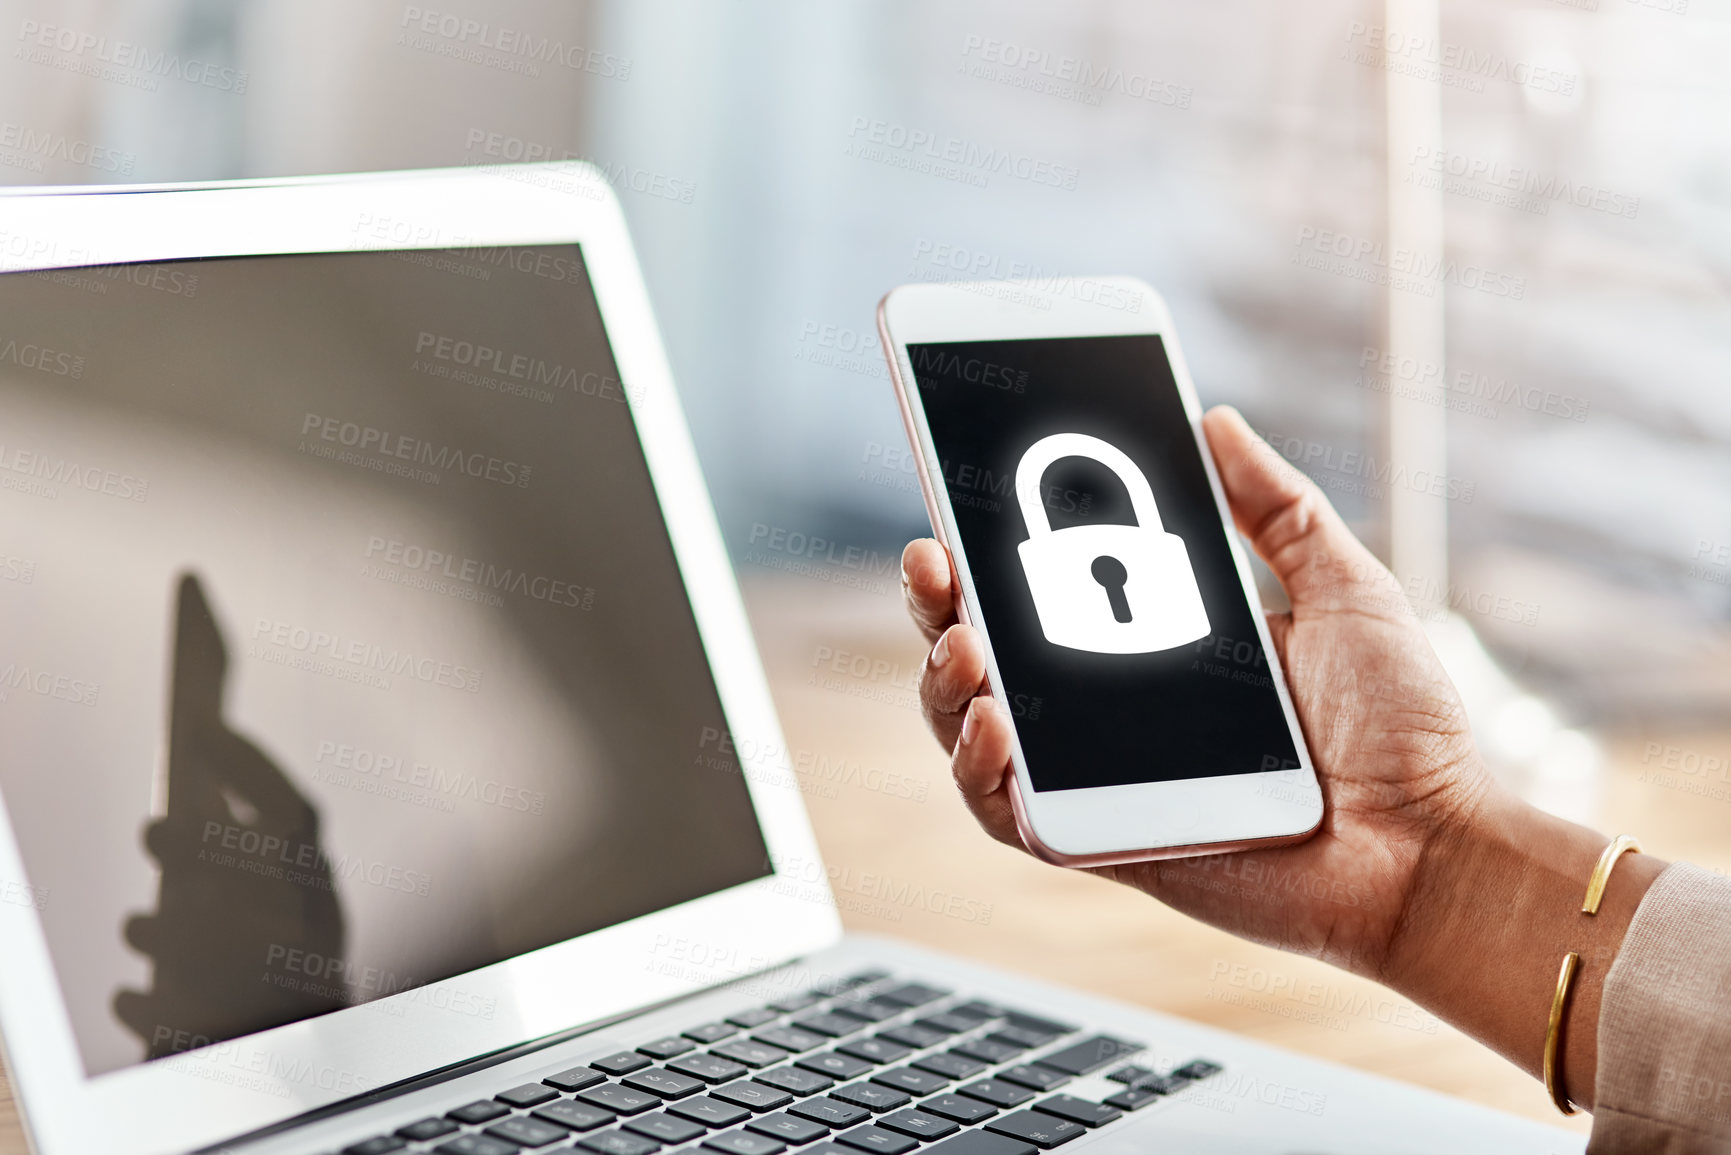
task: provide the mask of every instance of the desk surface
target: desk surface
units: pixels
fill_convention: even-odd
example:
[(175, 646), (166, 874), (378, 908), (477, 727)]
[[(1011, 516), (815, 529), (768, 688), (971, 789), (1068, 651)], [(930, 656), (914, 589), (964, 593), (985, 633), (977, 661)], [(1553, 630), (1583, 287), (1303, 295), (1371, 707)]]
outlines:
[[(1379, 987), (1314, 962), (1246, 943), (1188, 920), (1137, 893), (1090, 876), (1054, 869), (990, 841), (974, 827), (949, 784), (946, 759), (924, 731), (912, 685), (923, 652), (900, 613), (894, 573), (875, 591), (841, 593), (804, 581), (748, 586), (753, 619), (815, 828), (847, 926), (895, 936), (1234, 1031), (1273, 1044), (1408, 1081), (1583, 1132), (1589, 1120), (1560, 1121), (1537, 1083), (1461, 1034)], [(1657, 854), (1731, 869), (1731, 809), (1641, 780), (1643, 751), (1651, 740), (1702, 751), (1731, 748), (1731, 735), (1678, 731), (1607, 735), (1610, 766), (1601, 813), (1617, 815), (1617, 829), (1637, 831)], [(24, 1155), (24, 1143), (4, 1080), (0, 1075), (0, 1155)]]

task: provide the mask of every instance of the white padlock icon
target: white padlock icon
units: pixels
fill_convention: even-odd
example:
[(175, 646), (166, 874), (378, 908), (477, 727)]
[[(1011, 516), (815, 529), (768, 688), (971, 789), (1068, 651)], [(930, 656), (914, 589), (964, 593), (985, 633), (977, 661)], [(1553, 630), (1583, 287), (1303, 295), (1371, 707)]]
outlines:
[[(1027, 449), (1016, 468), (1015, 488), (1029, 537), (1017, 547), (1044, 636), (1056, 646), (1101, 653), (1130, 654), (1166, 650), (1208, 636), (1212, 631), (1183, 539), (1164, 530), (1152, 490), (1144, 474), (1125, 453), (1102, 439), (1080, 433), (1059, 433), (1042, 438)], [(1095, 524), (1052, 530), (1043, 499), (1043, 477), (1050, 464), (1072, 455), (1094, 460), (1110, 469), (1126, 485), (1137, 525)]]

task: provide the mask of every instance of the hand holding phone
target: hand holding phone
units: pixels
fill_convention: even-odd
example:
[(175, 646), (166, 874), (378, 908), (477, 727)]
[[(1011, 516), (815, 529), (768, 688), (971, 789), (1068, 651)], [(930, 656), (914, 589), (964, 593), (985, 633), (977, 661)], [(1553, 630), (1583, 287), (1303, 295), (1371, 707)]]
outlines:
[[(1293, 610), (1268, 616), (1268, 625), (1329, 809), (1316, 836), (1296, 845), (1206, 857), (1102, 867), (1097, 872), (1147, 892), (1176, 909), (1242, 937), (1314, 956), (1361, 974), (1382, 974), (1398, 927), (1420, 917), (1410, 908), (1426, 900), (1414, 880), (1430, 846), (1468, 823), (1494, 788), (1473, 743), (1460, 701), (1391, 574), (1353, 536), (1317, 487), (1256, 436), (1235, 411), (1220, 407), (1202, 422), (1234, 520), (1286, 588)], [(986, 689), (985, 649), (979, 630), (956, 621), (957, 592), (949, 557), (938, 541), (920, 538), (904, 552), (903, 576), (910, 614), (935, 647), (921, 678), (922, 707), (935, 736), (953, 755), (952, 771), (965, 802), (985, 830), (1000, 842), (1024, 847), (1011, 802), (1015, 733), (1011, 711)]]

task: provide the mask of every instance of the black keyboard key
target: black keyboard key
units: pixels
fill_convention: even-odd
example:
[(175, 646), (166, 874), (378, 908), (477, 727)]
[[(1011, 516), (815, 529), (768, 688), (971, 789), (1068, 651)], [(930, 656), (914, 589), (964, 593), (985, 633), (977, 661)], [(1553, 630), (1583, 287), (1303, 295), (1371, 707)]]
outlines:
[(833, 1091), (831, 1097), (847, 1103), (866, 1108), (874, 1112), (883, 1112), (907, 1105), (911, 1100), (908, 1094), (893, 1088), (869, 1083), (856, 1083)]
[(637, 1050), (641, 1053), (657, 1060), (664, 1060), (688, 1052), (694, 1048), (693, 1042), (680, 1036), (670, 1036), (640, 1045)]
[(789, 1113), (821, 1123), (833, 1129), (847, 1128), (870, 1117), (870, 1112), (864, 1108), (826, 1097), (797, 1103), (788, 1108)]
[(517, 1117), (504, 1120), (485, 1129), (483, 1133), (491, 1137), (529, 1148), (538, 1148), (568, 1138), (570, 1133), (563, 1127), (530, 1117)]
[(1211, 1061), (1198, 1059), (1190, 1062), (1176, 1069), (1173, 1074), (1191, 1081), (1205, 1079), (1218, 1073), (1224, 1068), (1220, 1065)]
[(1000, 1070), (995, 1077), (1009, 1082), (1014, 1083), (1040, 1091), (1050, 1090), (1069, 1081), (1070, 1076), (1047, 1068), (1026, 1064), (1022, 1064)]
[(958, 1034), (974, 1029), (979, 1025), (979, 1021), (947, 1013), (933, 1014), (915, 1021), (916, 1025), (948, 1035)]
[(635, 1114), (659, 1105), (661, 1101), (656, 1095), (615, 1084), (609, 1083), (585, 1089), (577, 1093), (577, 1098), (592, 1105), (624, 1115)]
[(559, 1098), (557, 1091), (541, 1083), (528, 1083), (499, 1093), (495, 1096), (500, 1101), (517, 1108), (529, 1108)]
[(801, 1068), (821, 1073), (839, 1080), (846, 1080), (854, 1078), (869, 1071), (873, 1065), (859, 1059), (834, 1052), (824, 1052), (797, 1059), (795, 1065)]
[(542, 1082), (561, 1091), (572, 1092), (591, 1086), (603, 1081), (605, 1077), (602, 1073), (587, 1066), (579, 1066), (545, 1078)]
[(876, 1064), (898, 1062), (912, 1052), (907, 1048), (890, 1040), (875, 1036), (854, 1040), (838, 1046), (836, 1050), (841, 1053)]
[(737, 1033), (738, 1028), (725, 1022), (714, 1022), (697, 1026), (682, 1032), (686, 1037), (704, 1044), (712, 1043), (729, 1037)]
[(445, 1118), (433, 1117), (418, 1121), (398, 1129), (397, 1135), (410, 1141), (427, 1141), (450, 1133), (458, 1129), (456, 1124)]
[(1020, 1054), (1025, 1048), (1010, 1046), (985, 1039), (976, 1039), (958, 1045), (952, 1049), (952, 1053), (976, 1059), (987, 1064), (994, 1064), (1006, 1061)]
[(931, 1155), (1037, 1155), (1038, 1149), (1031, 1144), (1024, 1141), (984, 1131), (977, 1131), (962, 1134), (928, 1149)]
[(623, 1051), (590, 1061), (588, 1065), (608, 1075), (618, 1076), (642, 1069), (650, 1064), (650, 1060), (644, 1056), (632, 1051)]
[(827, 1090), (834, 1085), (834, 1080), (827, 1076), (795, 1066), (785, 1066), (766, 1071), (759, 1072), (753, 1077), (758, 1081), (800, 1096), (810, 1095)]
[(980, 1000), (974, 1000), (969, 1002), (950, 1007), (947, 1013), (973, 1021), (976, 1025), (986, 1021), (1003, 1017), (1005, 1013), (1003, 1009), (993, 1004)]
[(678, 1099), (694, 1094), (704, 1089), (704, 1081), (677, 1072), (659, 1068), (652, 1068), (626, 1076), (620, 1083), (626, 1086), (653, 1094), (663, 1099)]
[(711, 1053), (743, 1064), (748, 1067), (757, 1068), (773, 1065), (789, 1057), (789, 1052), (781, 1048), (750, 1040), (736, 1040), (712, 1048)]
[(806, 1009), (823, 1000), (827, 996), (811, 990), (776, 1000), (769, 1004), (770, 1008), (785, 1013), (795, 1013)]
[(878, 1126), (897, 1131), (923, 1141), (930, 1141), (945, 1137), (959, 1130), (959, 1123), (915, 1109), (910, 1109), (893, 1113), (877, 1121)]
[(722, 1152), (726, 1155), (777, 1155), (787, 1149), (786, 1144), (777, 1139), (743, 1130), (738, 1130), (711, 1137), (703, 1142), (703, 1147)]
[(1081, 1028), (1075, 1025), (1050, 1019), (1009, 1008), (998, 1008), (1010, 1025), (1055, 1037), (1076, 1032)]
[(986, 1125), (985, 1130), (1028, 1142), (1043, 1150), (1057, 1146), (1086, 1134), (1087, 1129), (1083, 1125), (1055, 1116), (1030, 1110), (1016, 1112), (993, 1120)]
[(785, 1091), (750, 1080), (746, 1080), (725, 1085), (710, 1091), (712, 1097), (760, 1112), (772, 1111), (791, 1103), (793, 1097)]
[(871, 1081), (916, 1095), (925, 1095), (940, 1090), (949, 1083), (948, 1079), (928, 1072), (907, 1067), (901, 1067), (878, 1072), (871, 1076)]
[(985, 1037), (989, 1040), (1025, 1049), (1043, 1046), (1053, 1041), (1056, 1036), (1015, 1026), (1006, 1026)]
[(1120, 1118), (1123, 1114), (1120, 1110), (1074, 1096), (1061, 1094), (1050, 1097), (1035, 1104), (1033, 1109), (1093, 1128)]
[(762, 1008), (744, 1011), (728, 1016), (726, 1021), (742, 1028), (749, 1029), (763, 1025), (779, 1017), (777, 1012)]
[(937, 1096), (922, 1102), (919, 1106), (920, 1110), (952, 1120), (964, 1125), (970, 1125), (997, 1114), (996, 1108), (978, 1100), (951, 1093)]
[(847, 989), (865, 985), (885, 979), (890, 977), (890, 971), (880, 968), (867, 968), (841, 980), (842, 986)]
[(1119, 1068), (1105, 1075), (1108, 1079), (1129, 1085), (1134, 1085), (1138, 1080), (1156, 1074), (1151, 1068), (1133, 1064), (1129, 1064)]
[(918, 1141), (903, 1134), (870, 1125), (837, 1136), (837, 1142), (862, 1151), (885, 1155), (905, 1155), (919, 1146)]
[(752, 1112), (733, 1103), (726, 1103), (706, 1095), (668, 1104), (667, 1112), (705, 1125), (710, 1128), (719, 1128), (729, 1126), (749, 1117)]
[(617, 1117), (614, 1112), (575, 1100), (564, 1100), (535, 1110), (532, 1114), (536, 1118), (563, 1126), (576, 1131), (589, 1131), (615, 1122)]
[(915, 1049), (922, 1049), (942, 1043), (947, 1036), (943, 1033), (913, 1024), (908, 1024), (899, 1027), (889, 1028), (880, 1032), (880, 1037), (888, 1038)]
[(1163, 1097), (1159, 1092), (1137, 1088), (1128, 1088), (1123, 1091), (1109, 1096), (1104, 1101), (1106, 1105), (1125, 1111), (1134, 1111)]
[(878, 993), (877, 998), (907, 1007), (921, 1006), (943, 997), (950, 992), (913, 981)]
[(435, 1155), (516, 1155), (520, 1148), (515, 1144), (495, 1139), (479, 1134), (464, 1134), (453, 1138), (435, 1148)]
[(803, 1030), (835, 1038), (844, 1037), (862, 1030), (866, 1024), (862, 1020), (852, 1017), (826, 1013), (795, 1020), (792, 1025)]
[(747, 1130), (770, 1136), (795, 1145), (807, 1143), (827, 1135), (830, 1128), (815, 1121), (785, 1112), (779, 1112), (749, 1121), (745, 1126)]
[(1032, 1092), (1023, 1087), (989, 1078), (959, 1087), (958, 1093), (989, 1103), (995, 1107), (1005, 1109), (1026, 1103), (1034, 1097)]
[(341, 1155), (386, 1155), (390, 1152), (404, 1148), (406, 1144), (403, 1139), (395, 1135), (380, 1135), (351, 1145), (342, 1149)]
[(447, 1113), (448, 1117), (461, 1123), (474, 1124), (484, 1123), (502, 1117), (511, 1113), (509, 1108), (495, 1100), (481, 1100), (455, 1109)]
[(706, 1053), (679, 1057), (666, 1063), (667, 1069), (700, 1079), (707, 1083), (721, 1083), (737, 1078), (747, 1073), (748, 1069), (742, 1064)]
[(650, 1114), (638, 1116), (623, 1123), (625, 1129), (669, 1145), (685, 1142), (704, 1133), (708, 1129), (701, 1124), (664, 1112), (655, 1112)]
[(1142, 1045), (1102, 1035), (1097, 1035), (1039, 1058), (1035, 1062), (1070, 1075), (1081, 1075), (1102, 1067), (1125, 1055), (1141, 1050)]
[(987, 1064), (949, 1052), (930, 1055), (914, 1061), (913, 1066), (953, 1080), (968, 1078), (985, 1070)]
[(1169, 1095), (1187, 1086), (1190, 1080), (1174, 1072), (1166, 1075), (1152, 1074), (1139, 1079), (1131, 1085), (1131, 1089), (1141, 1091), (1149, 1091), (1159, 1095)]
[(577, 1147), (605, 1155), (650, 1155), (660, 1149), (661, 1144), (646, 1137), (619, 1130), (613, 1130), (585, 1137), (578, 1142)]
[(832, 1005), (831, 1012), (842, 1014), (874, 1023), (886, 1021), (904, 1012), (906, 1008), (894, 1003), (873, 998), (873, 999), (840, 1001)]
[(827, 1037), (792, 1026), (783, 1026), (763, 1029), (752, 1037), (757, 1042), (792, 1052), (803, 1052), (823, 1045), (828, 1041)]

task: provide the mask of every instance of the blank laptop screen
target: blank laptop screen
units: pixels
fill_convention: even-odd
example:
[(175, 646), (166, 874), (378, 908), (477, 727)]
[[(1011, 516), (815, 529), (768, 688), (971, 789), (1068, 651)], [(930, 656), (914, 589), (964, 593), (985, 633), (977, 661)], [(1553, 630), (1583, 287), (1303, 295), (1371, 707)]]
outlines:
[[(726, 733), (727, 726), (578, 245), (286, 255), (0, 275), (0, 782), (29, 877), (0, 880), (0, 898), (38, 907), (85, 1067), (92, 1075), (409, 990), (768, 874), (765, 846)], [(457, 1014), (491, 1015), (493, 1007), (458, 990), (442, 992)]]

